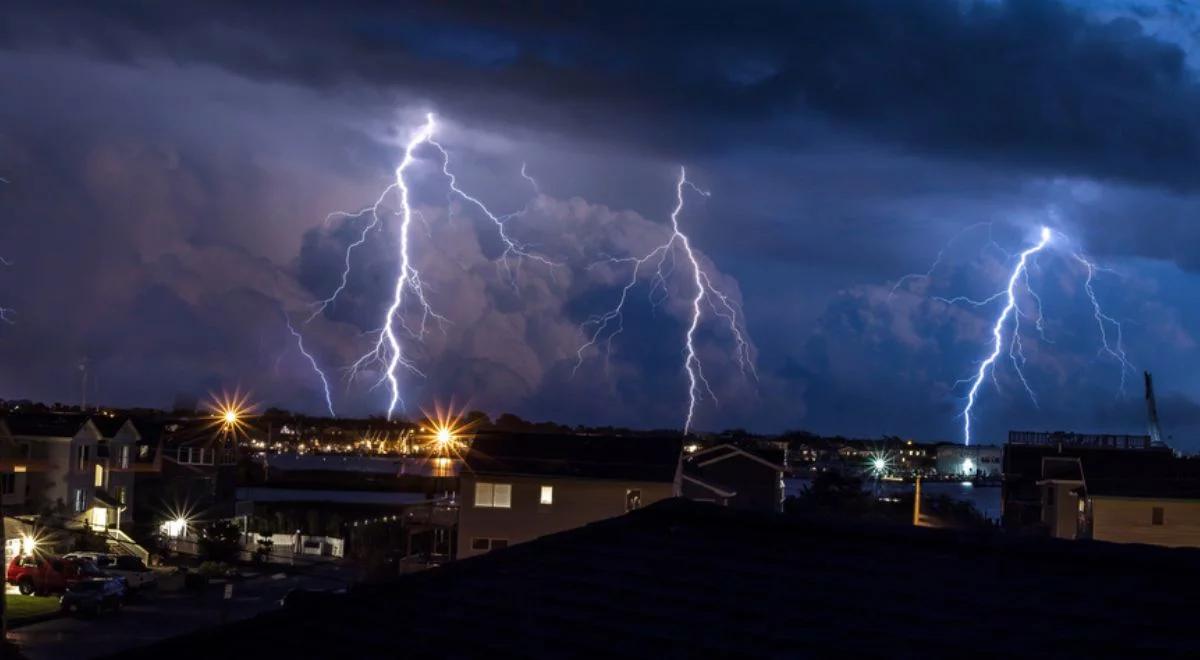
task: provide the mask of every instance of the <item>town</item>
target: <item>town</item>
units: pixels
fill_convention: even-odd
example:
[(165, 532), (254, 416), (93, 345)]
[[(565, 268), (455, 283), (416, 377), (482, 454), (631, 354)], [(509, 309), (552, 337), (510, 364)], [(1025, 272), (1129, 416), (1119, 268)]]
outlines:
[[(2, 480), (8, 628), (30, 658), (126, 651), (149, 640), (169, 638), (397, 580), (418, 573), (679, 501), (746, 514), (828, 519), (1071, 540), (1200, 548), (1200, 459), (1181, 456), (1160, 440), (1149, 374), (1145, 375), (1152, 433), (1142, 436), (1011, 431), (1001, 444), (968, 446), (898, 438), (850, 439), (797, 432), (768, 437), (735, 430), (711, 434), (568, 427), (473, 411), (447, 412), (416, 422), (311, 418), (273, 409), (258, 414), (244, 397), (217, 398), (204, 410), (121, 410), (7, 401), (0, 408), (0, 476)], [(98, 648), (96, 629), (106, 630)]]

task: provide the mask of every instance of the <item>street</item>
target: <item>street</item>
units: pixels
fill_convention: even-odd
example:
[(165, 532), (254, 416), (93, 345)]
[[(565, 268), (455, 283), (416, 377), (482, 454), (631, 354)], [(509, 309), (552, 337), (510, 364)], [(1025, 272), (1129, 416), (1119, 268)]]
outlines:
[(65, 616), (19, 628), (10, 632), (10, 637), (30, 660), (102, 657), (167, 638), (255, 615), (279, 607), (279, 600), (291, 589), (333, 590), (348, 586), (351, 573), (332, 565), (307, 567), (304, 574), (265, 573), (255, 578), (234, 582), (232, 598), (224, 602), (224, 584), (211, 585), (202, 592), (182, 591), (153, 593), (130, 599), (119, 613), (87, 618)]

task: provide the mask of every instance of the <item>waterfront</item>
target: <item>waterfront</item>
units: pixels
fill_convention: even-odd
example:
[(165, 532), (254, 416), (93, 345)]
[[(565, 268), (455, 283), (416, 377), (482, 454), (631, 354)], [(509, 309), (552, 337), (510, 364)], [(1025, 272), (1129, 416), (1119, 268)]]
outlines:
[[(969, 502), (982, 514), (990, 520), (999, 521), (1001, 514), (1001, 489), (999, 484), (976, 485), (969, 482), (947, 481), (922, 482), (922, 497), (935, 497), (941, 495)], [(898, 496), (912, 494), (914, 487), (913, 482), (902, 482), (882, 481), (879, 485), (881, 495)], [(796, 497), (811, 480), (798, 478), (785, 479), (785, 493), (787, 497)]]

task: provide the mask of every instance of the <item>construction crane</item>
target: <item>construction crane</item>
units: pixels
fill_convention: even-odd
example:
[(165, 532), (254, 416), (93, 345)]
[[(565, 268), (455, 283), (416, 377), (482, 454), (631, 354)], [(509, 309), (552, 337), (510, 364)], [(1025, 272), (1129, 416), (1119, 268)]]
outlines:
[(1153, 386), (1153, 381), (1150, 372), (1144, 371), (1145, 392), (1145, 396), (1147, 408), (1149, 433), (1151, 437), (1152, 444), (1156, 446), (1161, 446), (1163, 445), (1157, 409)]

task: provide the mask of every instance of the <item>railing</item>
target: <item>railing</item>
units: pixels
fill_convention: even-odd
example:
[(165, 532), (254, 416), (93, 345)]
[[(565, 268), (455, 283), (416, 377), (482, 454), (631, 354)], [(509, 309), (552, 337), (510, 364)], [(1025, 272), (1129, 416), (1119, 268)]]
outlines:
[(1152, 447), (1151, 437), (1147, 435), (1095, 434), (1080, 434), (1065, 432), (1010, 431), (1008, 435), (1008, 444), (1022, 445), (1051, 446), (1062, 444), (1066, 446), (1126, 449), (1148, 449)]

